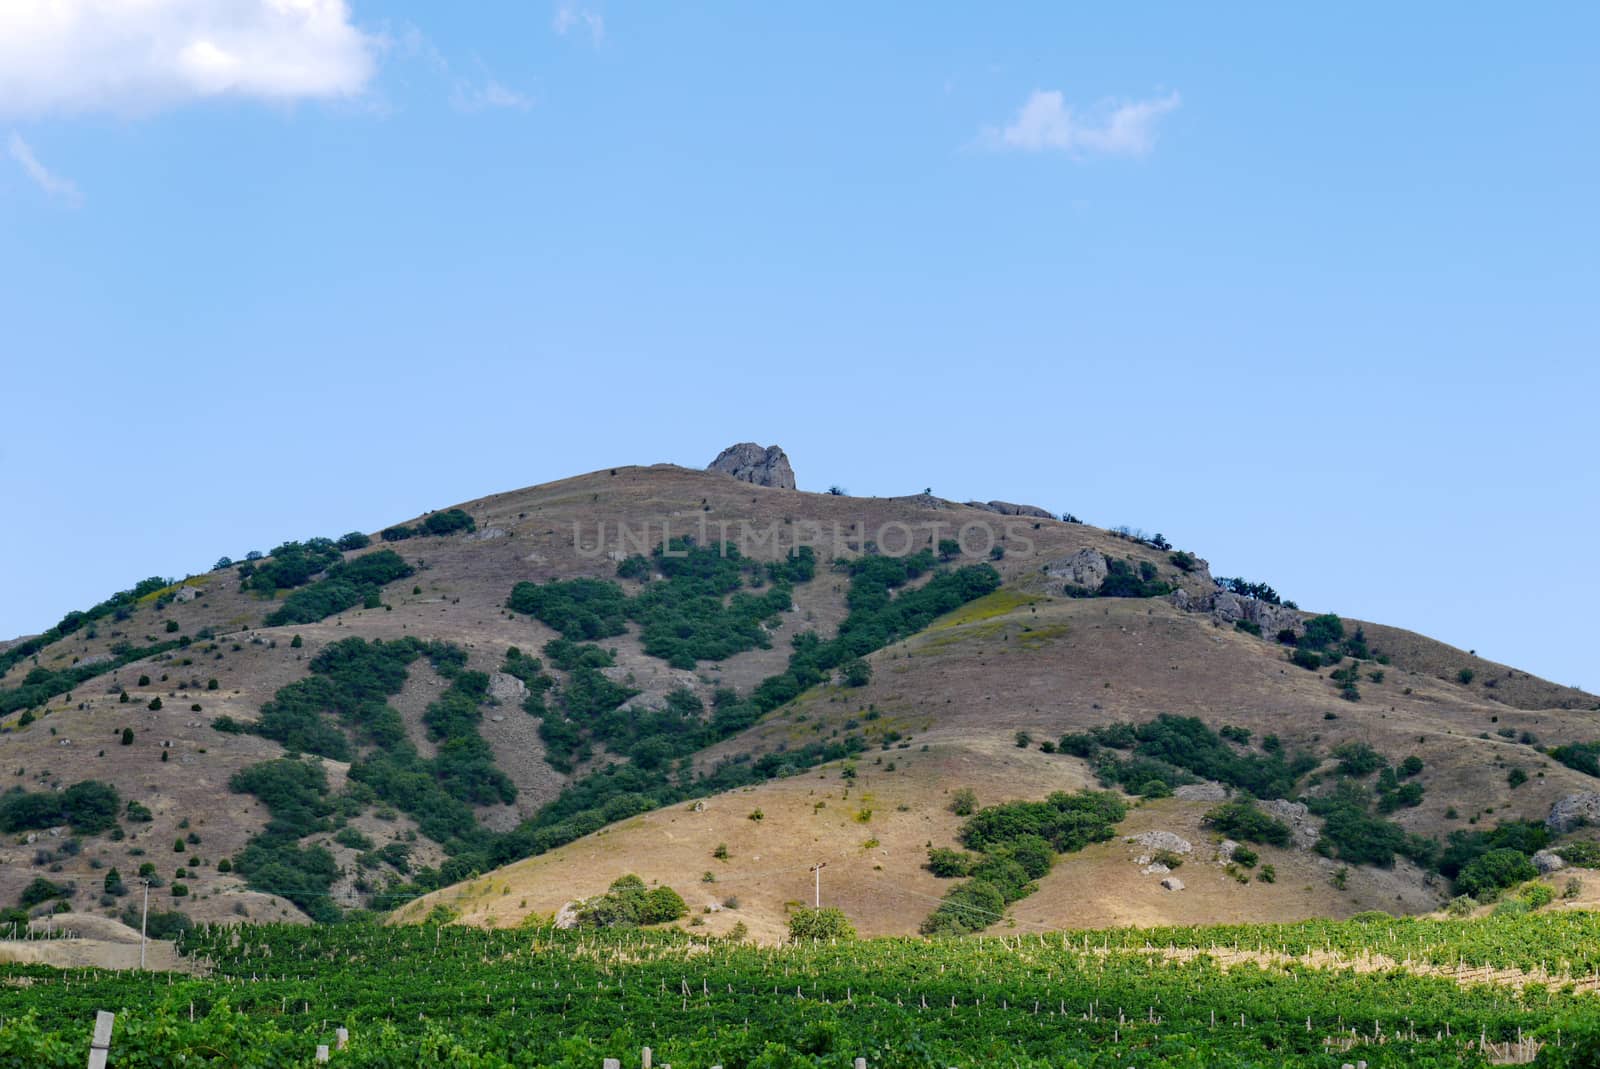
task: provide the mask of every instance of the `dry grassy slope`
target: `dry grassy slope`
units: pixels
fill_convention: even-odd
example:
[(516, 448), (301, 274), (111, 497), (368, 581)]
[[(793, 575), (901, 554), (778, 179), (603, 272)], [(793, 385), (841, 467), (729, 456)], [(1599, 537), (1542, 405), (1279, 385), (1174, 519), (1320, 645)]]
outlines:
[[(1417, 754), (1425, 763), (1426, 803), (1397, 817), (1412, 830), (1440, 836), (1477, 814), (1541, 818), (1555, 797), (1594, 786), (1587, 778), (1492, 733), (1502, 726), (1552, 736), (1593, 737), (1600, 713), (1509, 709), (1476, 690), (1395, 664), (1358, 704), (1343, 701), (1325, 676), (1288, 665), (1279, 647), (1156, 601), (1073, 600), (1007, 587), (873, 657), (874, 679), (865, 689), (818, 688), (717, 750), (722, 754), (793, 746), (843, 730), (853, 718), (876, 740), (893, 731), (907, 738), (864, 756), (854, 788), (833, 767), (707, 800), (703, 813), (684, 806), (647, 815), (414, 903), (398, 919), (415, 920), (442, 903), (471, 923), (509, 925), (603, 890), (608, 881), (629, 870), (675, 887), (696, 910), (735, 894), (742, 908), (703, 916), (711, 930), (723, 931), (742, 919), (759, 939), (781, 932), (787, 903), (808, 900), (809, 865), (825, 858), (827, 901), (844, 907), (865, 933), (912, 932), (947, 885), (922, 870), (928, 844), (951, 845), (959, 821), (945, 809), (951, 789), (969, 785), (985, 803), (1037, 797), (1090, 782), (1083, 761), (1015, 747), (1017, 730), (1041, 740), (1093, 725), (1175, 712), (1279, 735), (1290, 746), (1326, 750), (1344, 741), (1365, 740), (1389, 755)], [(1212, 857), (1211, 837), (1199, 823), (1208, 804), (1173, 799), (1137, 806), (1121, 833), (1170, 830), (1196, 843), (1198, 854), (1178, 872), (1187, 888), (1172, 894), (1132, 862), (1137, 851), (1118, 839), (1067, 858), (1012, 914), (1015, 925), (1052, 927), (1340, 916), (1371, 908), (1413, 913), (1436, 908), (1441, 892), (1412, 868), (1354, 871), (1342, 891), (1331, 884), (1336, 865), (1305, 850), (1263, 848), (1263, 861), (1277, 867), (1277, 883), (1239, 885)], [(1504, 776), (1512, 764), (1535, 777), (1513, 793)], [(711, 858), (716, 843), (726, 842), (734, 856), (725, 864)]]
[[(1002, 517), (927, 497), (860, 499), (754, 487), (724, 477), (665, 465), (614, 469), (464, 503), (480, 527), (476, 536), (416, 539), (392, 546), (418, 567), (418, 576), (385, 589), (386, 609), (352, 611), (317, 624), (273, 630), (259, 626), (272, 605), (238, 589), (231, 572), (186, 579), (200, 596), (156, 610), (153, 596), (131, 618), (56, 642), (38, 657), (49, 668), (107, 654), (113, 642), (161, 642), (169, 618), (187, 635), (209, 626), (225, 637), (94, 679), (23, 730), (12, 715), (0, 727), (0, 769), (5, 783), (31, 787), (101, 778), (155, 810), (154, 824), (132, 826), (121, 844), (97, 836), (51, 876), (79, 881), (78, 908), (91, 906), (101, 878), (91, 859), (131, 874), (142, 860), (154, 861), (165, 878), (190, 855), (172, 853), (173, 837), (194, 830), (203, 864), (182, 907), (200, 918), (291, 915), (282, 900), (240, 893), (238, 880), (215, 873), (214, 861), (235, 851), (263, 825), (264, 813), (225, 787), (233, 770), (281, 752), (267, 740), (215, 733), (208, 723), (222, 713), (246, 721), (325, 644), (346, 636), (443, 638), (467, 648), (473, 667), (493, 672), (509, 644), (536, 651), (552, 632), (502, 607), (516, 581), (613, 573), (608, 555), (587, 553), (604, 522), (606, 550), (619, 548), (619, 524), (648, 545), (669, 533), (739, 538), (744, 528), (780, 532), (785, 550), (801, 528), (822, 536), (819, 555), (830, 558), (835, 524), (846, 538), (873, 537), (885, 523), (911, 524), (925, 540), (974, 520), (1005, 532), (1007, 592), (928, 634), (875, 655), (876, 679), (864, 692), (817, 691), (723, 748), (726, 753), (805, 740), (872, 701), (886, 713), (876, 726), (916, 733), (917, 749), (896, 752), (902, 772), (880, 776), (879, 790), (916, 781), (922, 745), (980, 786), (996, 775), (993, 797), (1033, 797), (1082, 772), (1065, 759), (1018, 753), (1008, 740), (1018, 728), (1053, 736), (1068, 727), (1171, 710), (1329, 744), (1365, 733), (1377, 744), (1413, 749), (1428, 762), (1429, 803), (1406, 819), (1426, 831), (1439, 827), (1445, 797), (1471, 797), (1470, 806), (1504, 805), (1503, 775), (1484, 776), (1484, 763), (1513, 758), (1537, 772), (1544, 760), (1525, 749), (1474, 736), (1507, 723), (1552, 741), (1594, 737), (1594, 715), (1552, 709), (1593, 705), (1593, 697), (1480, 662), (1422, 637), (1369, 625), (1368, 634), (1396, 660), (1384, 685), (1363, 684), (1368, 700), (1356, 707), (1336, 700), (1328, 683), (1284, 664), (1275, 648), (1156, 602), (1069, 601), (1039, 573), (1041, 562), (1085, 548), (1155, 562), (1198, 594), (1204, 578), (1176, 576), (1162, 554), (1085, 525)], [(721, 684), (747, 688), (784, 665), (791, 635), (811, 627), (829, 633), (843, 616), (844, 577), (824, 571), (797, 592), (797, 606), (774, 636), (773, 646), (699, 668), (691, 680), (705, 694)], [(504, 708), (482, 728), (521, 793), (513, 811), (485, 811), (484, 818), (503, 826), (557, 794), (566, 780), (544, 764), (530, 718)], [(635, 637), (612, 639), (621, 667), (643, 689), (665, 688), (685, 678), (640, 653)], [(10, 902), (35, 873), (36, 844), (0, 843), (0, 902)], [(1518, 812), (1533, 813), (1579, 779), (1559, 766), (1517, 792)], [(396, 705), (413, 725), (441, 683), (419, 662)], [(364, 817), (359, 826), (381, 843), (410, 829), (409, 821)], [(1031, 780), (989, 760), (1001, 753), (1038, 771)], [(28, 660), (0, 679), (0, 687), (15, 687), (33, 664)], [(939, 805), (909, 797), (904, 801), (937, 823)], [(1480, 669), (1471, 689), (1453, 682), (1464, 664)], [(542, 864), (554, 865), (593, 847), (588, 839)], [(807, 779), (760, 788), (778, 799)], [(115, 743), (123, 725), (136, 730), (133, 747)], [(165, 708), (152, 714), (144, 704), (159, 694)], [(584, 869), (601, 884), (616, 872)], [(637, 823), (647, 828), (671, 815), (655, 814)], [(901, 882), (919, 879), (911, 860)], [(900, 802), (876, 807), (881, 821)], [(136, 701), (116, 702), (122, 685)], [(723, 837), (751, 830), (736, 822)]]

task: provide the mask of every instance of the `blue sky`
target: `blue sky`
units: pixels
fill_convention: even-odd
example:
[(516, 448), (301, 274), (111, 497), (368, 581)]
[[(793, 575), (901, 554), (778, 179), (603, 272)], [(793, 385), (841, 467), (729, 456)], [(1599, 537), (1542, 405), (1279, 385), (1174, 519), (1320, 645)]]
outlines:
[(1600, 687), (1589, 635), (1600, 584), (1585, 552), (1596, 527), (1600, 153), (1595, 8), (1563, 4), (1511, 15), (1453, 4), (1315, 9), (1079, 6), (814, 7), (256, 0), (121, 5), (108, 0), (17, 0), (0, 13), (0, 306), (3, 408), (0, 634), (31, 632), (148, 574), (180, 574), (289, 538), (380, 526), (433, 507), (623, 462), (701, 464), (738, 439), (783, 444), (805, 488), (1022, 500), (1152, 531), (1313, 608), (1407, 626), (1564, 682)]

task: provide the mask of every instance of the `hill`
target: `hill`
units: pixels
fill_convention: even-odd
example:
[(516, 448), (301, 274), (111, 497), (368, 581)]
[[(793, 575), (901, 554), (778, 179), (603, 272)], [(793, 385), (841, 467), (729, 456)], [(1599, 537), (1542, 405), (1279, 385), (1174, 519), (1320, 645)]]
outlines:
[[(914, 933), (958, 881), (928, 872), (929, 848), (955, 848), (969, 818), (950, 812), (958, 791), (970, 790), (982, 808), (1109, 785), (1129, 803), (1110, 836), (1066, 852), (1003, 911), (1017, 927), (1298, 917), (1437, 908), (1464, 863), (1513, 838), (1526, 855), (1538, 849), (1517, 820), (1541, 825), (1557, 801), (1597, 789), (1579, 747), (1600, 739), (1596, 699), (1405, 631), (1298, 611), (1263, 584), (1214, 581), (1203, 559), (1134, 532), (1110, 532), (1002, 502), (960, 504), (925, 495), (872, 499), (790, 490), (788, 468), (758, 449), (722, 473), (663, 466), (617, 468), (472, 501), (369, 533), (305, 541), (173, 583), (157, 577), (0, 652), (0, 739), (13, 792), (0, 799), (0, 903), (121, 913), (142, 866), (160, 883), (152, 901), (202, 920), (331, 918), (344, 909), (397, 907), (410, 920), (443, 906), (474, 922), (506, 926), (596, 895), (626, 872), (676, 888), (710, 928), (776, 936), (824, 860), (824, 895), (870, 933)], [(1223, 834), (1203, 821), (1231, 793), (1274, 803), (1299, 839), (1247, 846), (1255, 865), (1230, 864)], [(1189, 844), (1181, 869), (1157, 871), (1160, 832)]]

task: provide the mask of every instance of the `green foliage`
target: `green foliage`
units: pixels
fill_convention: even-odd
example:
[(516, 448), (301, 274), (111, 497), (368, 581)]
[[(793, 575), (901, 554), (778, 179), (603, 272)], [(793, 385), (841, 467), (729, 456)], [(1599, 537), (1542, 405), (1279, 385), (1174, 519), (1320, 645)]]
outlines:
[(1473, 669), (1469, 668), (1461, 668), (1457, 674), (1458, 682), (1463, 686), (1471, 684), (1475, 677), (1475, 673)]
[(825, 681), (829, 673), (851, 658), (861, 657), (925, 627), (935, 618), (998, 588), (1000, 575), (988, 564), (965, 566), (955, 571), (936, 574), (921, 586), (894, 596), (893, 592), (934, 567), (931, 555), (925, 552), (906, 557), (867, 556), (848, 562), (851, 581), (846, 600), (849, 612), (834, 639), (824, 640), (809, 631), (795, 637), (787, 671), (763, 681), (756, 689), (753, 702), (763, 712), (783, 704), (810, 687)]
[(1570, 865), (1585, 868), (1600, 868), (1600, 842), (1588, 841), (1577, 841), (1557, 847), (1555, 852)]
[(1114, 824), (1124, 817), (1127, 809), (1113, 794), (1102, 792), (1055, 793), (1042, 803), (1018, 802), (978, 810), (964, 825), (958, 837), (974, 854), (962, 854), (948, 849), (930, 850), (929, 870), (943, 877), (970, 876), (968, 881), (952, 889), (920, 927), (924, 934), (955, 935), (981, 930), (999, 919), (1005, 906), (1032, 893), (1036, 880), (1048, 874), (1057, 853), (1075, 852), (1090, 843), (1112, 838)]
[(30, 793), (17, 789), (0, 796), (0, 831), (10, 833), (41, 829), (66, 824), (79, 834), (97, 834), (114, 826), (121, 804), (117, 791), (111, 785), (95, 780), (79, 781), (60, 793), (51, 791)]
[(1252, 582), (1241, 578), (1222, 577), (1216, 580), (1219, 587), (1230, 592), (1274, 605), (1284, 604), (1276, 591), (1268, 584)]
[(1326, 614), (1313, 617), (1306, 621), (1303, 633), (1297, 643), (1302, 650), (1322, 651), (1343, 641), (1345, 633), (1343, 622), (1337, 615)]
[(639, 623), (641, 645), (646, 653), (665, 660), (675, 668), (692, 669), (698, 660), (720, 661), (745, 650), (771, 646), (762, 622), (791, 608), (791, 586), (785, 581), (775, 583), (765, 594), (755, 595), (740, 590), (744, 563), (734, 546), (697, 547), (691, 539), (674, 539), (668, 547), (658, 546), (654, 552), (656, 569), (665, 577), (663, 581), (650, 584), (640, 594), (626, 602), (626, 614)]
[(431, 513), (415, 526), (396, 525), (382, 530), (380, 536), (386, 542), (404, 541), (414, 537), (442, 536), (461, 531), (476, 531), (475, 522), (469, 514), (457, 507), (441, 512)]
[(975, 792), (969, 788), (958, 788), (952, 794), (948, 807), (951, 812), (958, 816), (969, 816), (977, 810), (977, 800)]
[(1538, 870), (1524, 853), (1510, 848), (1491, 849), (1474, 859), (1462, 868), (1455, 881), (1455, 886), (1458, 893), (1472, 896), (1481, 902), (1493, 901), (1502, 890), (1538, 876)]
[(872, 670), (870, 665), (865, 659), (857, 657), (847, 661), (840, 667), (845, 685), (852, 687), (859, 687), (867, 685), (870, 681), (872, 676)]
[(24, 909), (29, 909), (51, 899), (69, 897), (71, 893), (69, 888), (54, 883), (42, 877), (35, 877), (19, 895), (19, 905)]
[(571, 641), (583, 641), (619, 635), (626, 631), (625, 614), (628, 599), (623, 590), (612, 581), (581, 578), (572, 580), (553, 580), (543, 585), (521, 581), (514, 586), (507, 604), (514, 611), (533, 616)]
[(413, 568), (392, 550), (384, 549), (330, 565), (326, 577), (289, 595), (280, 608), (266, 618), (265, 624), (272, 627), (315, 622), (374, 598), (384, 585), (413, 574)]
[(278, 590), (300, 587), (341, 559), (341, 554), (334, 542), (325, 538), (314, 538), (303, 543), (293, 541), (280, 544), (263, 560), (256, 562), (243, 583), (244, 587), (269, 596)]
[(1398, 853), (1425, 867), (1434, 862), (1438, 844), (1423, 837), (1407, 833), (1398, 825), (1371, 815), (1372, 800), (1368, 792), (1350, 780), (1342, 780), (1333, 793), (1306, 800), (1310, 810), (1324, 818), (1324, 827), (1317, 847), (1320, 852), (1352, 864), (1389, 867)]
[(1359, 742), (1351, 742), (1335, 747), (1332, 753), (1339, 761), (1338, 770), (1341, 775), (1360, 778), (1377, 771), (1387, 765), (1387, 761), (1368, 744)]
[(1203, 823), (1222, 834), (1239, 841), (1270, 844), (1277, 846), (1287, 846), (1293, 838), (1290, 826), (1272, 817), (1249, 800), (1241, 799), (1223, 803), (1207, 812)]
[(672, 922), (686, 915), (687, 907), (681, 897), (669, 887), (663, 885), (650, 890), (639, 877), (630, 874), (613, 881), (606, 893), (584, 901), (577, 907), (577, 922), (583, 928), (628, 928)]
[(794, 942), (813, 941), (852, 940), (856, 938), (856, 930), (842, 910), (834, 907), (811, 908), (801, 907), (791, 911), (789, 921), (789, 938)]
[(358, 531), (352, 531), (337, 539), (335, 545), (342, 551), (353, 551), (368, 547), (372, 543), (368, 535)]
[(1136, 566), (1133, 561), (1106, 557), (1107, 574), (1093, 595), (1101, 597), (1140, 598), (1161, 597), (1173, 591), (1172, 584), (1159, 579), (1156, 567), (1148, 561), (1139, 561)]
[(929, 860), (925, 867), (935, 876), (941, 878), (958, 878), (970, 875), (973, 867), (979, 860), (979, 856), (946, 848), (930, 848), (929, 853)]
[[(1316, 765), (1314, 759), (1301, 754), (1286, 760), (1280, 751), (1261, 755), (1239, 752), (1197, 718), (1164, 714), (1142, 725), (1119, 724), (1096, 728), (1085, 734), (1064, 736), (1059, 745), (1063, 751), (1092, 759), (1103, 785), (1121, 784), (1141, 794), (1143, 786), (1155, 780), (1168, 787), (1205, 779), (1214, 780), (1263, 798), (1290, 796), (1299, 777)], [(1109, 750), (1130, 750), (1132, 755), (1122, 758)]]
[(1600, 741), (1571, 743), (1555, 747), (1548, 751), (1549, 755), (1569, 767), (1593, 777), (1600, 778)]
[(420, 533), (431, 536), (443, 536), (460, 531), (469, 532), (476, 530), (475, 520), (461, 508), (453, 508), (442, 512), (431, 513), (422, 521)]

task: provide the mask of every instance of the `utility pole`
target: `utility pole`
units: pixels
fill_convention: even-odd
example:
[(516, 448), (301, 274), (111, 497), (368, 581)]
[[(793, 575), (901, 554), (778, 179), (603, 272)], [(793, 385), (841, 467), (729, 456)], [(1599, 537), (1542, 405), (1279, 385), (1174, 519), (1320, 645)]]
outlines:
[(815, 908), (821, 909), (820, 888), (820, 875), (821, 871), (826, 865), (826, 861), (820, 861), (811, 868), (815, 876)]
[(150, 883), (148, 878), (142, 879), (143, 887), (143, 908), (141, 918), (140, 971), (144, 971), (146, 963), (146, 935), (148, 911), (148, 895)]

